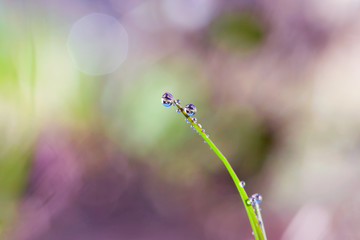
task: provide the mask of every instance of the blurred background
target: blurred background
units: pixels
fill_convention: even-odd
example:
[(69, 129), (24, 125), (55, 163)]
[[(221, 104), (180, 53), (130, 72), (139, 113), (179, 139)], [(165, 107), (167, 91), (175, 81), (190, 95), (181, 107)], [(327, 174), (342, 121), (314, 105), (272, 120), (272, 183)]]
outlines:
[(11, 240), (217, 240), (253, 239), (249, 222), (237, 191), (222, 163), (197, 134), (191, 130), (174, 108), (164, 108), (160, 102), (161, 95), (168, 90), (184, 104), (194, 103), (198, 110), (196, 117), (213, 140), (227, 157), (241, 180), (245, 181), (248, 194), (261, 193), (264, 199), (261, 205), (268, 238), (284, 240), (360, 239), (360, 93), (360, 0), (317, 1), (313, 0), (272, 1), (268, 0), (120, 0), (52, 0), (16, 1), (0, 1), (0, 240)]

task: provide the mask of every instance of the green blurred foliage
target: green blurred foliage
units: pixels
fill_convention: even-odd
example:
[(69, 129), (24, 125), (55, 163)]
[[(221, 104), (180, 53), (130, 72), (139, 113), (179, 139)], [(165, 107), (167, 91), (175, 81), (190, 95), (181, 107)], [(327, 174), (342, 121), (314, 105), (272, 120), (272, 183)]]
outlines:
[(210, 27), (210, 40), (221, 47), (231, 51), (232, 50), (250, 50), (255, 48), (261, 44), (264, 40), (266, 36), (266, 29), (262, 21), (261, 22), (256, 14), (251, 12), (230, 12), (221, 15), (214, 20), (213, 21)]

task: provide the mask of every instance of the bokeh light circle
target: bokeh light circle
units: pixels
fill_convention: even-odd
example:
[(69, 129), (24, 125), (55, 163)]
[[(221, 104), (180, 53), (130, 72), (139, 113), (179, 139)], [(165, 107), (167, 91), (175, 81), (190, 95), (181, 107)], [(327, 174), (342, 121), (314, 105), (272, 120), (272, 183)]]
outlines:
[(124, 62), (127, 57), (128, 49), (128, 35), (124, 27), (114, 17), (104, 14), (96, 13), (92, 13), (75, 22), (68, 36), (67, 47), (73, 62), (80, 71), (89, 75), (102, 75), (112, 73)]
[(196, 30), (201, 28), (205, 26), (210, 22), (212, 17), (215, 10), (215, 0), (191, 0), (187, 1), (181, 0), (163, 0), (163, 8), (164, 14), (171, 24), (179, 28), (186, 30)]

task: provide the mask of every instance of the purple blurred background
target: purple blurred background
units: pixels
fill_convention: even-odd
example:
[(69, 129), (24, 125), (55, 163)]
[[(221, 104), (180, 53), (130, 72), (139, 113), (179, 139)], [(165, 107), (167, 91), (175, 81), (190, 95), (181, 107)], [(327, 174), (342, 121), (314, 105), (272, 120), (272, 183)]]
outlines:
[(181, 100), (183, 105), (193, 102), (198, 110), (196, 117), (230, 162), (241, 180), (245, 181), (248, 194), (259, 192), (263, 195), (262, 212), (268, 239), (293, 240), (315, 240), (360, 239), (360, 161), (360, 0), (302, 1), (241, 0), (237, 1), (203, 0), (145, 0), (15, 1), (5, 0), (0, 3), (0, 239), (9, 240), (203, 240), (253, 239), (249, 222), (236, 189), (222, 163), (175, 111), (160, 104), (160, 97), (166, 90)]

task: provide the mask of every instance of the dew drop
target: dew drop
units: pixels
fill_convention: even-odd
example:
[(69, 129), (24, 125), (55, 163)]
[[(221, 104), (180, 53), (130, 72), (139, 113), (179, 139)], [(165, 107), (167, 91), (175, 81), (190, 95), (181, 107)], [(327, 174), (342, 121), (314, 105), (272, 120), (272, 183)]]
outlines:
[(197, 120), (194, 116), (194, 118), (192, 118), (192, 120), (195, 124), (197, 121)]
[(249, 205), (254, 206), (256, 202), (254, 198), (252, 197), (250, 197), (249, 200)]
[(249, 199), (246, 200), (246, 205), (249, 206), (253, 205), (251, 204), (251, 200)]
[(161, 100), (162, 103), (165, 107), (169, 107), (173, 105), (174, 99), (173, 95), (167, 92), (163, 94)]
[(258, 204), (260, 204), (262, 200), (262, 196), (258, 193), (256, 193), (252, 195), (252, 198), (254, 201), (255, 202)]
[(200, 130), (204, 133), (205, 133), (205, 129)]
[(202, 125), (200, 124), (197, 125), (201, 128), (202, 128)]
[(176, 111), (177, 113), (181, 113), (181, 109), (177, 109)]
[(206, 134), (206, 137), (209, 138), (209, 136), (210, 135)]
[(189, 122), (187, 118), (185, 118), (185, 122), (188, 124), (190, 124), (190, 120)]
[(195, 105), (191, 104), (187, 104), (184, 109), (187, 114), (191, 117), (191, 116), (195, 115), (196, 111), (196, 109)]
[(204, 139), (204, 143), (206, 144), (207, 143)]
[(194, 129), (194, 126), (193, 125), (189, 126), (193, 129)]
[(178, 99), (176, 100), (175, 101), (176, 104), (180, 104), (180, 99)]
[(245, 181), (240, 181), (240, 186), (244, 188), (246, 184)]

